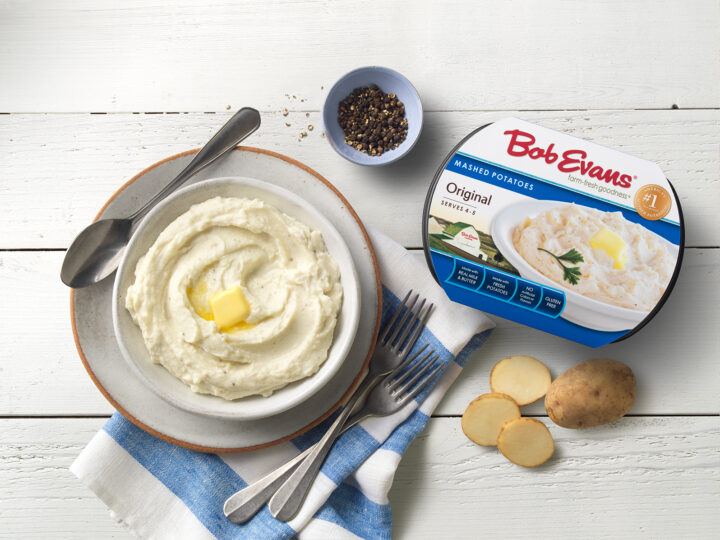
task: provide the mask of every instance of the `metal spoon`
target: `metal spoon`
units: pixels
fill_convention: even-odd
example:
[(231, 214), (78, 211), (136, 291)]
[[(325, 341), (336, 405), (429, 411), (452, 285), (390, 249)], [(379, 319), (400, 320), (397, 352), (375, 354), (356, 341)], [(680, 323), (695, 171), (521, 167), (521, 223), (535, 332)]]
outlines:
[(63, 283), (73, 288), (81, 288), (98, 282), (113, 273), (119, 264), (125, 247), (140, 221), (156, 204), (178, 188), (191, 177), (234, 148), (239, 143), (260, 127), (260, 114), (256, 109), (246, 107), (238, 111), (195, 156), (191, 163), (145, 205), (129, 217), (122, 219), (106, 219), (97, 221), (86, 228), (77, 236), (66, 253), (61, 270), (61, 278)]

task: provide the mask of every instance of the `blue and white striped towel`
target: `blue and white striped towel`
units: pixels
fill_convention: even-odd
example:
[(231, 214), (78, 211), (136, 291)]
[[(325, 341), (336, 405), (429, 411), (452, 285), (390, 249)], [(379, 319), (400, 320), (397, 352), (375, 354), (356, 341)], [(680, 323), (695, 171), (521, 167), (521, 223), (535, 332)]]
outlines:
[(448, 365), (433, 388), (425, 391), (412, 403), (394, 415), (382, 418), (368, 418), (342, 435), (332, 449), (298, 516), (288, 523), (279, 522), (270, 515), (266, 507), (245, 525), (234, 525), (223, 516), (222, 508), (227, 497), (286, 461), (320, 438), (332, 418), (311, 431), (288, 442), (253, 452), (215, 455), (196, 452), (172, 445), (143, 431), (116, 413), (76, 459), (71, 469), (109, 508), (114, 517), (138, 537), (165, 539), (291, 538), (296, 536), (302, 539), (391, 538), (392, 524), (391, 511), (387, 496), (402, 454), (425, 426), (430, 415), (460, 372), (466, 361), (484, 343), (494, 324), (478, 311), (450, 302), (431, 276), (424, 262), (381, 233), (370, 230), (383, 282), (383, 321), (393, 313), (407, 290), (412, 288), (433, 301), (436, 307), (417, 345), (428, 343)]

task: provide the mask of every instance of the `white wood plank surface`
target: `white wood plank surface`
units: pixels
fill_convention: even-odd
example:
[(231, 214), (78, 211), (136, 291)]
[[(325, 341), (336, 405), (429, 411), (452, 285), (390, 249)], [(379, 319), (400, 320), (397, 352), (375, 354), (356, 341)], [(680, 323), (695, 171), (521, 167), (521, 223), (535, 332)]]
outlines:
[(477, 447), (462, 435), (458, 419), (432, 419), (429, 426), (411, 446), (396, 475), (390, 497), (394, 512), (395, 535), (399, 538), (628, 538), (692, 538), (707, 539), (715, 536), (720, 525), (720, 455), (720, 418), (674, 417), (670, 418), (625, 418), (615, 424), (584, 430), (564, 430), (545, 420), (555, 440), (556, 452), (548, 463), (534, 470), (523, 469), (508, 462), (493, 448)]
[[(597, 350), (573, 343), (497, 317), (498, 328), (480, 353), (469, 361), (465, 371), (438, 409), (437, 414), (460, 415), (472, 398), (489, 390), (488, 372), (497, 361), (512, 354), (530, 354), (544, 361), (555, 376), (580, 361), (597, 356), (612, 357), (627, 363), (635, 372), (639, 382), (638, 395), (632, 414), (717, 414), (720, 410), (720, 360), (720, 335), (715, 330), (720, 327), (720, 288), (707, 285), (717, 283), (720, 254), (719, 249), (688, 249), (677, 287), (661, 312), (641, 333), (626, 341)], [(0, 416), (110, 414), (112, 409), (89, 379), (77, 355), (70, 328), (68, 291), (59, 283), (58, 272), (64, 252), (0, 252), (0, 295), (10, 308), (0, 310), (0, 340), (4, 347), (3, 355), (9, 360), (0, 367)], [(525, 408), (530, 414), (545, 413), (541, 402)], [(424, 255), (417, 251), (418, 264), (424, 264)], [(42, 306), (40, 318), (36, 320), (38, 306)]]
[(0, 420), (0, 526), (0, 538), (9, 540), (58, 538), (78, 539), (133, 538), (122, 527), (111, 518), (106, 506), (67, 469), (91, 438), (103, 425), (107, 419), (25, 419), (21, 420)]
[[(657, 162), (678, 191), (686, 218), (688, 246), (720, 246), (717, 212), (720, 202), (720, 110), (680, 111), (479, 112), (426, 113), (423, 135), (410, 156), (388, 167), (370, 168), (352, 165), (335, 153), (322, 135), (318, 112), (290, 114), (263, 113), (261, 128), (246, 143), (286, 154), (311, 166), (337, 186), (366, 223), (383, 230), (407, 247), (421, 247), (421, 216), (427, 188), (446, 154), (473, 129), (511, 114)], [(64, 248), (91, 219), (106, 200), (127, 180), (146, 167), (170, 155), (203, 145), (232, 113), (214, 114), (148, 115), (144, 114), (0, 115), (0, 209), (0, 248)], [(299, 143), (297, 139), (299, 131), (311, 124), (317, 127)]]
[[(461, 432), (458, 418), (432, 418), (428, 427), (412, 445), (399, 467), (391, 493), (395, 537), (421, 539), (453, 538), (503, 537), (566, 538), (710, 538), (720, 524), (720, 469), (717, 462), (720, 443), (720, 417), (673, 417), (665, 418), (626, 418), (612, 425), (585, 430), (565, 430), (548, 423), (556, 443), (556, 453), (548, 464), (532, 471), (508, 463), (494, 448), (481, 448), (469, 442)], [(29, 419), (0, 421), (0, 538), (131, 538), (109, 515), (101, 502), (66, 469), (106, 419), (92, 419)]]
[(176, 2), (135, 0), (43, 2), (5, 1), (0, 6), (0, 35), (6, 45), (0, 48), (0, 112), (134, 111), (214, 111), (249, 103), (264, 109), (278, 109), (287, 93), (298, 98), (287, 102), (300, 109), (318, 109), (328, 88), (343, 73), (362, 65), (388, 65), (406, 75), (418, 88), (427, 110), (639, 108), (720, 107), (720, 54), (716, 31), (720, 21), (720, 8), (716, 1), (670, 2), (608, 0), (593, 2), (524, 2), (403, 0), (392, 2), (265, 1), (224, 2), (199, 0)]
[[(685, 212), (688, 250), (677, 288), (657, 318), (636, 337), (595, 351), (501, 319), (491, 341), (472, 360), (402, 461), (391, 492), (396, 538), (560, 537), (573, 538), (711, 538), (720, 526), (720, 276), (720, 1), (664, 2), (623, 0), (524, 2), (400, 0), (395, 2), (224, 0), (0, 0), (0, 481), (0, 538), (130, 538), (97, 498), (66, 469), (103, 422), (113, 410), (91, 383), (77, 356), (70, 331), (68, 292), (58, 280), (62, 251), (120, 185), (143, 168), (174, 153), (201, 146), (233, 112), (245, 104), (263, 110), (263, 126), (247, 143), (286, 154), (318, 170), (343, 192), (366, 223), (385, 231), (406, 247), (421, 247), (421, 215), (426, 189), (443, 157), (470, 130), (508, 115), (517, 116), (658, 162), (678, 191)], [(546, 362), (555, 376), (577, 362), (595, 356), (614, 357), (631, 365), (638, 379), (638, 398), (631, 415), (614, 424), (582, 431), (564, 430), (548, 422), (540, 403), (523, 411), (541, 417), (556, 438), (556, 456), (545, 466), (530, 471), (511, 465), (494, 450), (475, 446), (461, 434), (458, 417), (470, 399), (488, 390), (489, 368), (504, 355), (530, 353)], [(423, 134), (411, 157), (379, 170), (353, 166), (335, 154), (323, 137), (319, 112), (328, 89), (341, 74), (361, 65), (386, 65), (406, 75), (420, 92), (426, 112)], [(302, 142), (296, 138), (310, 123), (316, 127)]]

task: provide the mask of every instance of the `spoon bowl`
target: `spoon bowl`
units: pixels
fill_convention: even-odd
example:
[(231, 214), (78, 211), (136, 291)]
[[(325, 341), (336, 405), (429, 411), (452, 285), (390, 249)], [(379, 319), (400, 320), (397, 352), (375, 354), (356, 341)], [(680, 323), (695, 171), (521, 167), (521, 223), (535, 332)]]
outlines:
[(78, 235), (66, 253), (61, 272), (61, 281), (72, 288), (86, 287), (98, 282), (112, 274), (119, 264), (125, 247), (128, 243), (137, 225), (154, 206), (185, 183), (188, 179), (233, 149), (243, 140), (260, 127), (260, 113), (256, 110), (245, 106), (233, 115), (227, 122), (195, 156), (191, 163), (149, 201), (132, 215), (126, 218), (103, 220), (93, 223)]
[(131, 219), (108, 219), (95, 222), (82, 231), (73, 242), (66, 254), (61, 271), (61, 279), (67, 285), (73, 288), (81, 288), (103, 280), (114, 272), (120, 262), (125, 247), (129, 241), (132, 224)]

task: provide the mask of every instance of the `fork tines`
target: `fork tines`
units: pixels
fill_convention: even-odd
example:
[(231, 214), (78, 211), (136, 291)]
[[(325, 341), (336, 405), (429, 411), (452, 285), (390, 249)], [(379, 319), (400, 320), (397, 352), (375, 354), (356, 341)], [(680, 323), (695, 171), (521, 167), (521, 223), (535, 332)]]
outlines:
[(380, 340), (381, 345), (389, 346), (395, 353), (405, 356), (410, 352), (425, 325), (434, 305), (429, 303), (426, 307), (426, 300), (422, 298), (417, 308), (415, 307), (421, 297), (417, 293), (412, 296), (412, 289), (407, 294), (389, 321)]
[[(387, 379), (386, 386), (396, 400), (408, 401), (413, 398), (428, 385), (443, 368), (444, 364), (433, 350), (428, 351), (420, 360), (415, 361), (425, 349), (428, 345), (424, 345), (422, 349), (399, 365)], [(409, 368), (405, 368), (409, 363)]]

